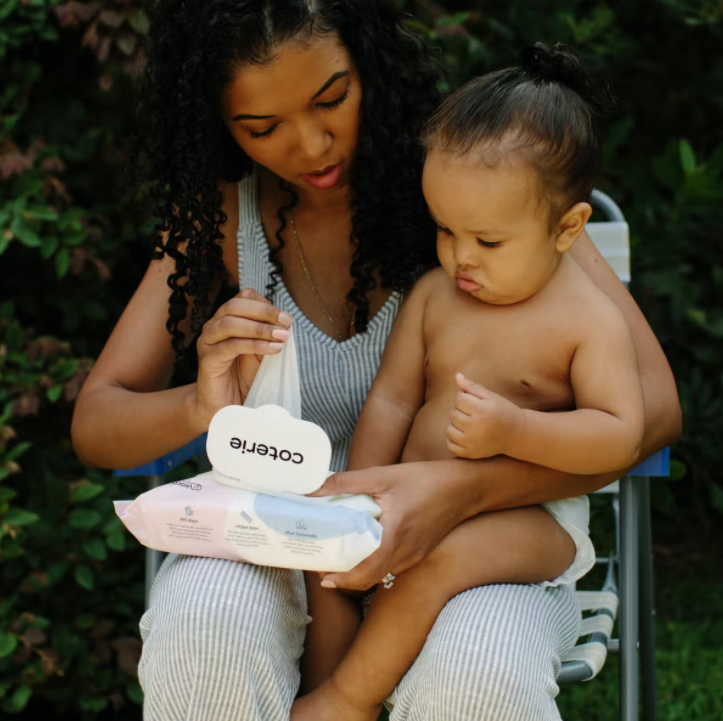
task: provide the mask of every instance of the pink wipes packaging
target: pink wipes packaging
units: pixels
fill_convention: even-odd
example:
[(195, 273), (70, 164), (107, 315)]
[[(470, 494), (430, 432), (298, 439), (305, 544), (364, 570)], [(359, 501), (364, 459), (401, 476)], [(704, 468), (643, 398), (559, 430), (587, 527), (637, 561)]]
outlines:
[(376, 519), (380, 514), (379, 508), (369, 496), (343, 496), (300, 499), (292, 496), (271, 496), (224, 485), (215, 481), (212, 471), (187, 480), (167, 484), (143, 493), (133, 501), (115, 501), (116, 513), (131, 532), (144, 546), (167, 552), (240, 561), (261, 565), (317, 571), (348, 571), (379, 547), (382, 528)]
[(222, 408), (213, 418), (208, 432), (207, 453), (214, 468), (211, 472), (151, 489), (132, 501), (115, 501), (116, 513), (141, 544), (159, 551), (240, 561), (261, 565), (314, 571), (339, 572), (350, 570), (379, 547), (381, 541), (380, 508), (368, 495), (309, 498), (304, 495), (318, 489), (329, 475), (331, 444), (322, 428), (300, 419), (301, 409), (298, 369), (293, 333), (278, 355), (264, 357), (245, 405)]

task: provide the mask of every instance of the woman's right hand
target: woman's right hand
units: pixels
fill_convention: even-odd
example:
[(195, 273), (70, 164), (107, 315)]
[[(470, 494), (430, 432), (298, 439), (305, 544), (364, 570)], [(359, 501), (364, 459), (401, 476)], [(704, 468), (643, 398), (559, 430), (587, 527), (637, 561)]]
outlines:
[(278, 354), (289, 336), (289, 329), (293, 321), (292, 317), (273, 306), (264, 296), (250, 288), (245, 288), (235, 297), (223, 304), (211, 319), (205, 323), (197, 342), (199, 365), (196, 394), (196, 407), (200, 422), (206, 430), (214, 414), (226, 405), (240, 405), (244, 402), (264, 355)]

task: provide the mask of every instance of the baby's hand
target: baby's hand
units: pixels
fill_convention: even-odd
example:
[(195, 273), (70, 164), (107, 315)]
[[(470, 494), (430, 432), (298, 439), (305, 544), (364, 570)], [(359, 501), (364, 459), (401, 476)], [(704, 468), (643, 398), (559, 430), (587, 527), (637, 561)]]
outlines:
[(457, 394), (447, 428), (447, 447), (452, 454), (460, 458), (475, 459), (483, 458), (505, 453), (509, 442), (523, 416), (522, 411), (518, 406), (458, 373), (455, 377), (461, 392)]

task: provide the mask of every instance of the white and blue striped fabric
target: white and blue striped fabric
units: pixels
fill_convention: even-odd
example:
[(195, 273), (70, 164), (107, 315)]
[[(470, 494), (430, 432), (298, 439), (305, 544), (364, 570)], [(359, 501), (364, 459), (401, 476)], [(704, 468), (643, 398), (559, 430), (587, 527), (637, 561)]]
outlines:
[[(299, 684), (299, 664), (308, 617), (303, 575), (297, 571), (253, 566), (224, 560), (169, 555), (157, 575), (148, 610), (141, 619), (143, 650), (138, 676), (145, 694), (144, 721), (286, 721)], [(562, 656), (574, 646), (580, 631), (581, 613), (570, 585), (545, 588), (528, 585), (497, 585), (471, 589), (452, 599), (442, 611), (420, 655), (395, 692), (391, 721), (561, 721), (555, 701), (559, 688), (556, 682)], [(332, 469), (344, 469), (355, 423), (380, 361), (382, 350), (402, 298), (394, 293), (370, 323), (368, 332), (339, 343), (322, 333), (304, 317), (280, 282), (273, 302), (294, 317), (302, 381), (303, 417), (324, 427), (333, 444)], [(239, 266), (241, 288), (250, 286), (265, 294), (271, 267), (256, 200), (255, 181), (252, 176), (240, 183)]]

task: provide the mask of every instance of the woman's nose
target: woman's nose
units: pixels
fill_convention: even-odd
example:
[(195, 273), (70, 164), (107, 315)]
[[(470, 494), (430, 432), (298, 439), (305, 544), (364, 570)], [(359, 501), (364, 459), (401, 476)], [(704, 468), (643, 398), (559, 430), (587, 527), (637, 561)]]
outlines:
[[(298, 144), (301, 155), (310, 162), (313, 163), (323, 159), (331, 146), (334, 137), (324, 124), (318, 122), (317, 118), (312, 118), (298, 125)], [(319, 170), (322, 168), (313, 168), (313, 170)]]

